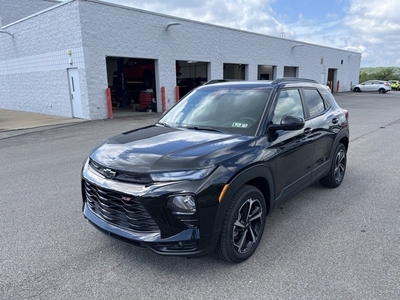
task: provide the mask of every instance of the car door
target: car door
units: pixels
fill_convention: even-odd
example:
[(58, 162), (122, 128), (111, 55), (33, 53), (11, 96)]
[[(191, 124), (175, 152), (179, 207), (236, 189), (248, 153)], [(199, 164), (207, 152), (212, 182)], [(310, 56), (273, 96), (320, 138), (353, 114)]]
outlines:
[(365, 92), (372, 91), (373, 91), (373, 81), (369, 81), (365, 82), (363, 87), (362, 90), (363, 91), (367, 91)]
[(378, 91), (382, 84), (382, 82), (378, 81), (373, 81), (371, 91)]
[[(297, 130), (279, 130), (273, 134), (273, 138), (268, 150), (275, 151), (276, 155), (275, 162), (275, 198), (278, 200), (287, 196), (297, 191), (310, 183), (313, 157), (313, 145), (312, 140), (307, 137), (312, 131), (312, 123), (306, 120), (304, 128)], [(272, 106), (273, 111), (271, 123), (279, 125), (284, 115), (288, 115), (305, 118), (304, 111), (304, 107), (300, 95), (299, 89), (282, 89), (278, 94)]]
[[(314, 145), (312, 163), (312, 176), (311, 180), (313, 181), (319, 178), (330, 166), (330, 157), (335, 137), (335, 126), (338, 125), (340, 117), (340, 111), (334, 111), (327, 101), (325, 101), (323, 96), (319, 90), (315, 88), (303, 88), (302, 93), (305, 105), (305, 113), (309, 122), (311, 122), (312, 131), (309, 135), (309, 139), (312, 139)], [(329, 97), (327, 90), (325, 97)]]

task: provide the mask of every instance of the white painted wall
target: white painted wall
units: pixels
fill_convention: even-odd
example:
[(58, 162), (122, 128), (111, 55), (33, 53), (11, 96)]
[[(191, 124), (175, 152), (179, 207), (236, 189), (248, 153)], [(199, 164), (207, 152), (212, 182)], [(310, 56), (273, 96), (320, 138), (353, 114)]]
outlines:
[[(297, 66), (299, 70), (299, 77), (306, 77), (321, 81), (324, 73), (326, 78), (329, 68), (337, 69), (337, 76), (343, 91), (349, 91), (351, 83), (357, 82), (360, 68), (360, 55), (351, 52), (221, 27), (139, 10), (92, 0), (72, 1), (4, 29), (14, 32), (14, 39), (7, 35), (0, 35), (0, 107), (45, 113), (64, 116), (72, 116), (68, 90), (67, 67), (78, 67), (80, 74), (80, 84), (82, 92), (83, 119), (96, 119), (107, 118), (107, 105), (105, 91), (107, 83), (106, 56), (147, 58), (156, 60), (156, 90), (158, 102), (158, 111), (161, 111), (161, 86), (165, 87), (168, 108), (176, 102), (174, 89), (176, 84), (175, 64), (176, 60), (192, 60), (209, 62), (209, 79), (223, 78), (223, 63), (247, 64), (247, 80), (257, 80), (259, 65), (276, 65), (276, 77), (283, 77), (284, 66)], [(170, 27), (166, 32), (165, 27), (170, 22), (178, 22), (182, 25)], [(69, 48), (73, 51), (71, 56), (66, 53)], [(292, 47), (301, 43), (305, 46)], [(74, 64), (68, 63), (71, 57)], [(31, 66), (26, 70), (24, 66)]]
[[(2, 108), (62, 116), (71, 117), (72, 113), (67, 74), (67, 68), (78, 67), (81, 76), (80, 87), (81, 85), (83, 103), (87, 103), (84, 109), (84, 118), (89, 118), (85, 67), (84, 50), (82, 43), (80, 22), (77, 2), (62, 4), (44, 12), (5, 27), (4, 29), (13, 33), (14, 37), (5, 34), (0, 35), (0, 107)], [(71, 50), (72, 55), (67, 55), (67, 50)], [(72, 59), (73, 65), (71, 65), (69, 59)]]

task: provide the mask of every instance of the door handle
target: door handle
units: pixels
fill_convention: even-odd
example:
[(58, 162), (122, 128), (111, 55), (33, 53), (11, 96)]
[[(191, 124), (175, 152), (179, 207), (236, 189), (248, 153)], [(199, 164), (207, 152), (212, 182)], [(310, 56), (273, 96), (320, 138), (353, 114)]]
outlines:
[(339, 119), (337, 118), (333, 118), (332, 121), (333, 124), (337, 124), (339, 121)]
[(308, 128), (304, 129), (304, 133), (303, 131), (304, 135), (308, 135), (311, 134), (312, 130), (312, 128)]

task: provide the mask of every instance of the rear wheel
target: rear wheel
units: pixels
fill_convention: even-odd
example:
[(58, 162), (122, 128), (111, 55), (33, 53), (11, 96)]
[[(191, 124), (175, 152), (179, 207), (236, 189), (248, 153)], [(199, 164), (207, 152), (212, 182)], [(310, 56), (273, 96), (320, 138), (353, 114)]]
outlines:
[(266, 207), (264, 198), (262, 194), (257, 188), (248, 185), (244, 185), (234, 194), (228, 207), (223, 221), (219, 243), (216, 250), (220, 257), (228, 262), (239, 263), (244, 261), (250, 257), (255, 251), (261, 239), (265, 225), (266, 211)]
[(336, 149), (335, 154), (332, 161), (331, 167), (329, 171), (328, 175), (320, 179), (320, 183), (324, 186), (332, 188), (335, 188), (339, 186), (342, 182), (345, 174), (347, 162), (347, 155), (345, 146), (341, 143), (339, 143)]
[(380, 93), (386, 93), (386, 90), (382, 88), (381, 88), (377, 91)]

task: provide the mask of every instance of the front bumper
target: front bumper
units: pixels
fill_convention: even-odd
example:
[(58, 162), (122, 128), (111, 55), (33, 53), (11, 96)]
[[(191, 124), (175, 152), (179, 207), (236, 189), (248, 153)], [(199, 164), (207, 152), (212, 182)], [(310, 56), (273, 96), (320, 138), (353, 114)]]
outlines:
[[(218, 197), (223, 185), (219, 184), (210, 184), (211, 178), (203, 180), (194, 181), (159, 183), (150, 185), (144, 185), (121, 182), (106, 178), (86, 164), (83, 169), (82, 180), (83, 214), (95, 227), (110, 236), (140, 247), (147, 247), (158, 254), (195, 257), (211, 253), (215, 248), (219, 235), (219, 229), (215, 233), (214, 224), (219, 206)], [(190, 194), (195, 195), (197, 209), (195, 215), (185, 216), (174, 214), (167, 206), (168, 198), (178, 194)]]
[(199, 237), (199, 229), (187, 229), (182, 231), (178, 234), (170, 237), (162, 239), (159, 232), (149, 233), (145, 233), (129, 231), (109, 223), (103, 220), (91, 211), (85, 203), (83, 212), (85, 216), (93, 226), (105, 234), (138, 247), (147, 247), (159, 254), (182, 255), (196, 255)]

